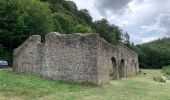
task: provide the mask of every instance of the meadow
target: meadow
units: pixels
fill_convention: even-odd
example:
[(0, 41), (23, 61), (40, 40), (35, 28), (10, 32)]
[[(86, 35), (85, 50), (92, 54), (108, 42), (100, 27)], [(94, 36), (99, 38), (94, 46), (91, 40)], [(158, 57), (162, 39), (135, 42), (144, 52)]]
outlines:
[(146, 78), (143, 74), (143, 73), (139, 74), (139, 75), (121, 79), (122, 80), (110, 80), (110, 83), (102, 86), (98, 86), (90, 84), (86, 84), (70, 83), (61, 81), (57, 81), (44, 79), (34, 75), (27, 75), (20, 73), (16, 73), (14, 72), (10, 69), (1, 69), (0, 72), (0, 100), (170, 100), (170, 83), (162, 83), (153, 81), (153, 76), (156, 75), (161, 75), (162, 70), (141, 70), (146, 72), (147, 73)]

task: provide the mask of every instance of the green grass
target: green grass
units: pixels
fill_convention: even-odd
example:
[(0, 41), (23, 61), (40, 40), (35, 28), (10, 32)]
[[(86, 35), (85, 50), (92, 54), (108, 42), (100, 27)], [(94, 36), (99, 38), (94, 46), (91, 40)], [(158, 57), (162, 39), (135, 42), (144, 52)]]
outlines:
[(164, 66), (162, 72), (163, 70), (164, 75), (170, 80), (170, 65), (168, 66)]
[(153, 79), (152, 79), (154, 75), (161, 74), (159, 70), (146, 70), (147, 74), (147, 78), (146, 76), (145, 78), (143, 74), (132, 77), (125, 78), (121, 80), (111, 80), (109, 84), (101, 86), (97, 86), (88, 84), (82, 84), (70, 83), (59, 81), (48, 80), (40, 78), (36, 76), (27, 75), (16, 73), (8, 69), (6, 70), (0, 70), (0, 100), (170, 100), (170, 83), (164, 83), (154, 82)]

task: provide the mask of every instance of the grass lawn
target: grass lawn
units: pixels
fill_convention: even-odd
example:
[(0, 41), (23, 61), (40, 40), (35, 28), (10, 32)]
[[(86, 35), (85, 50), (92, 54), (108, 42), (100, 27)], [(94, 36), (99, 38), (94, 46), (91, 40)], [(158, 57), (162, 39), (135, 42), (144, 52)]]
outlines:
[(155, 75), (161, 74), (159, 70), (146, 70), (147, 74), (147, 75), (146, 79), (143, 74), (132, 77), (125, 78), (121, 80), (111, 80), (109, 84), (102, 86), (98, 86), (83, 84), (68, 83), (60, 81), (56, 81), (43, 79), (35, 76), (20, 74), (11, 71), (11, 70), (7, 69), (5, 70), (0, 70), (0, 100), (170, 100), (170, 83), (164, 83), (154, 82), (152, 78), (154, 74)]
[(164, 66), (162, 72), (163, 70), (164, 75), (170, 80), (170, 65), (168, 66)]

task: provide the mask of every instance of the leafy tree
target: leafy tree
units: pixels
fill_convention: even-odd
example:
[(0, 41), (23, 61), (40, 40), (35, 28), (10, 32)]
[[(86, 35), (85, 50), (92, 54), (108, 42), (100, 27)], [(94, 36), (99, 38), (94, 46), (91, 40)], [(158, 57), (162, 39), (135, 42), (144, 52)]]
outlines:
[(74, 22), (72, 17), (68, 15), (58, 12), (59, 13), (55, 13), (54, 16), (54, 20), (57, 20), (59, 25), (60, 27), (61, 25), (61, 28), (63, 32), (63, 33), (67, 33), (68, 34), (73, 32)]
[(170, 38), (162, 38), (164, 39), (159, 39), (151, 42), (139, 45), (136, 46), (136, 49), (134, 49), (138, 54), (139, 55), (139, 59), (140, 67), (143, 68), (162, 68), (164, 66), (170, 65)]
[(67, 1), (63, 3), (63, 6), (68, 10), (72, 12), (77, 12), (78, 10), (77, 6), (76, 5), (73, 1)]
[(89, 11), (85, 9), (81, 9), (81, 10), (77, 12), (79, 13), (77, 13), (80, 18), (83, 19), (84, 19), (85, 23), (91, 24), (92, 22), (92, 18), (89, 13)]
[[(6, 49), (2, 49), (5, 50), (4, 56), (6, 55), (5, 53), (8, 53), (10, 57), (10, 58), (6, 57), (6, 58), (9, 62), (12, 58), (11, 53), (13, 49), (20, 45), (26, 39), (31, 35), (34, 34), (39, 34), (43, 36), (48, 32), (53, 31), (54, 26), (53, 28), (52, 14), (47, 3), (42, 2), (35, 0), (0, 0), (0, 44)], [(2, 54), (0, 57), (1, 59), (4, 58)]]
[(1, 28), (0, 31), (1, 37), (0, 35), (1, 41), (1, 43), (8, 48), (12, 49), (19, 45), (20, 44), (29, 36), (33, 34), (39, 34), (43, 36), (44, 34), (53, 30), (53, 24), (51, 11), (48, 8), (48, 4), (44, 3), (34, 0), (29, 0), (25, 1), (21, 0), (0, 0), (1, 7), (0, 10), (0, 18), (1, 22), (0, 24)]
[(121, 32), (120, 28), (114, 25), (110, 25), (107, 20), (103, 19), (95, 22), (93, 22), (88, 10), (84, 9), (80, 10), (78, 10), (76, 5), (75, 3), (71, 1), (61, 0), (0, 0), (0, 45), (1, 43), (0, 49), (3, 50), (3, 54), (1, 50), (0, 59), (5, 57), (5, 55), (7, 60), (12, 61), (12, 54), (12, 50), (17, 47), (22, 43), (30, 36), (34, 34), (38, 34), (44, 37), (46, 33), (53, 31), (57, 31), (61, 33), (71, 34), (72, 33), (79, 32), (83, 33), (92, 32), (96, 32), (107, 41), (113, 44), (119, 42), (120, 38)]
[(121, 35), (122, 40), (121, 38), (122, 43), (126, 45), (126, 46), (130, 46), (130, 37), (128, 33), (127, 32)]
[(74, 27), (74, 32), (77, 33), (89, 33), (93, 30), (89, 27), (81, 25), (83, 24), (79, 24)]
[(106, 19), (101, 19), (103, 20), (99, 20), (95, 22), (93, 28), (94, 26), (95, 32), (99, 33), (101, 37), (102, 37), (108, 42), (114, 44), (120, 41), (121, 37), (120, 38), (121, 34), (122, 34), (120, 29), (118, 29), (120, 28), (114, 25), (110, 25)]

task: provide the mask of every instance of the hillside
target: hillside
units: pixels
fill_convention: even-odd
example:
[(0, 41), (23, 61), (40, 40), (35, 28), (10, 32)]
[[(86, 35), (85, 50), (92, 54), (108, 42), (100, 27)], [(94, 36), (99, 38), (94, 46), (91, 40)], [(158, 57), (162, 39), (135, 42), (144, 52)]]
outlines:
[(79, 10), (74, 2), (65, 0), (23, 0), (0, 0), (0, 59), (7, 60), (11, 65), (12, 63), (12, 55), (13, 49), (17, 47), (21, 44), (30, 36), (36, 34), (38, 34), (42, 36), (44, 42), (44, 37), (46, 33), (54, 31), (56, 32), (60, 32), (62, 34), (81, 33), (85, 34), (90, 32), (99, 33), (100, 36), (110, 43), (114, 44), (118, 42), (119, 42), (121, 34), (121, 30), (118, 26), (114, 25), (110, 25), (106, 19), (102, 19), (94, 22), (91, 17), (88, 10), (84, 9)]
[(135, 49), (139, 56), (140, 67), (145, 68), (162, 68), (164, 66), (170, 65), (170, 38), (162, 38), (164, 39), (159, 39), (151, 42), (138, 45), (137, 45)]

